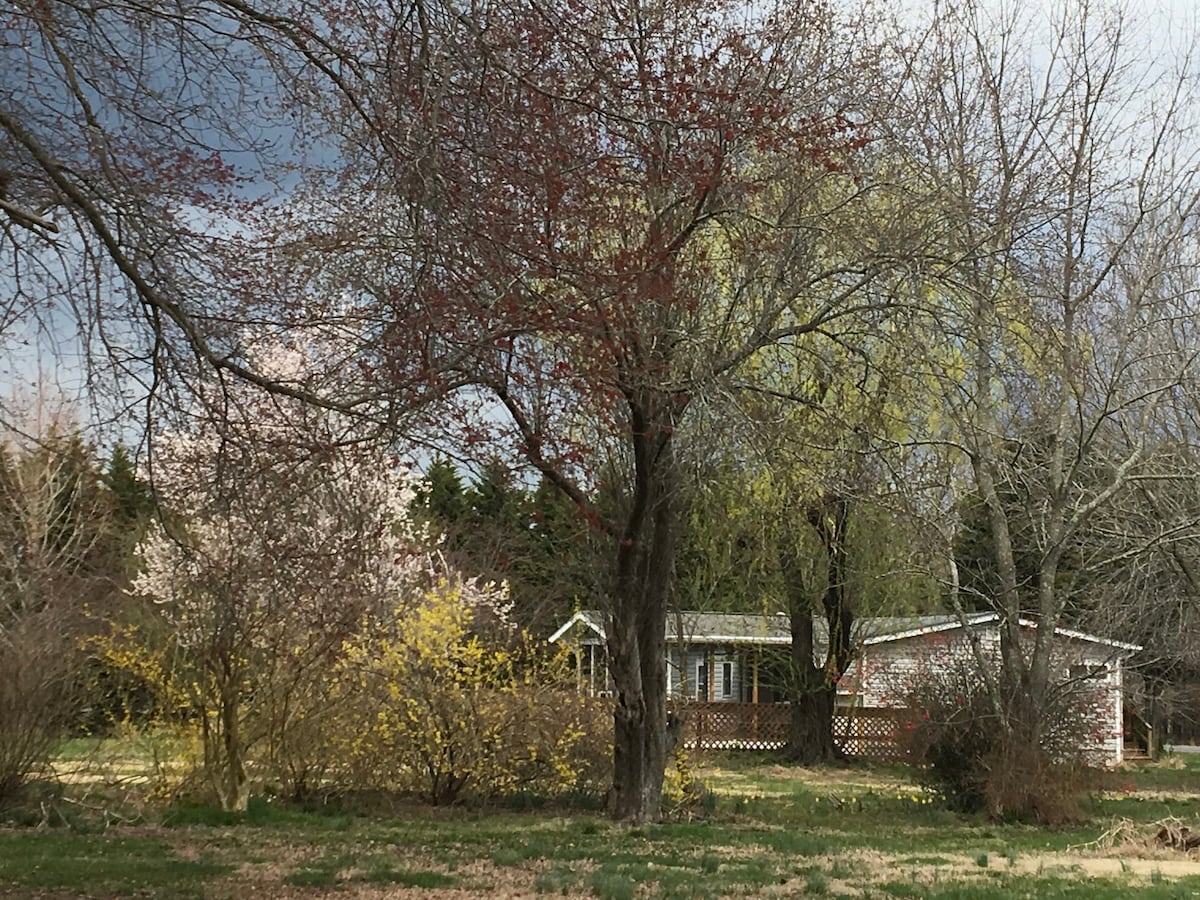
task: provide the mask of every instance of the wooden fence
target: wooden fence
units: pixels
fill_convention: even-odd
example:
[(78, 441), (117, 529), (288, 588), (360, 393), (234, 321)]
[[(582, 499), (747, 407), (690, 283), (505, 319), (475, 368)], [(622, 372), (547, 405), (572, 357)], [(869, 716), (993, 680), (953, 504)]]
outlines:
[[(790, 707), (787, 703), (763, 704), (720, 702), (691, 702), (686, 705), (685, 747), (704, 750), (770, 750), (782, 748), (786, 744), (790, 718)], [(834, 719), (834, 740), (849, 756), (877, 761), (908, 761), (910, 755), (908, 735), (914, 721), (914, 712), (906, 709), (854, 708), (836, 711)]]

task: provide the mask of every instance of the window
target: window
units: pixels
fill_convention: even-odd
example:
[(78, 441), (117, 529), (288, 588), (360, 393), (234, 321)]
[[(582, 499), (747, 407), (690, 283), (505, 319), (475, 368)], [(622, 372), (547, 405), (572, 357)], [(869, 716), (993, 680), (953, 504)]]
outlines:
[(732, 694), (732, 675), (733, 663), (727, 661), (722, 664), (722, 697), (730, 697)]
[(1107, 673), (1107, 667), (1103, 664), (1098, 664), (1090, 665), (1085, 664), (1081, 665), (1071, 665), (1069, 671), (1069, 678), (1073, 680), (1092, 678), (1103, 678)]
[(708, 666), (706, 662), (701, 662), (697, 664), (696, 675), (696, 696), (697, 700), (702, 701), (708, 700)]

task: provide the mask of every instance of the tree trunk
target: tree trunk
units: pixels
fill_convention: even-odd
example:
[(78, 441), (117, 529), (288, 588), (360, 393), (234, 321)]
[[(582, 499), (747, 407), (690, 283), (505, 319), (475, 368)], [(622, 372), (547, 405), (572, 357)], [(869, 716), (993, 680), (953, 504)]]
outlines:
[[(641, 637), (649, 640), (646, 644), (639, 643), (639, 651), (621, 653), (619, 662), (614, 659), (613, 676), (618, 698), (614, 711), (613, 782), (608, 811), (614, 819), (631, 824), (641, 824), (656, 821), (661, 813), (661, 794), (666, 766), (678, 735), (678, 728), (668, 719), (665, 684), (665, 655), (658, 653), (659, 660), (652, 660), (645, 648), (655, 645), (654, 636), (643, 630)], [(664, 631), (660, 623), (658, 644), (665, 647)]]
[(221, 682), (218, 687), (218, 710), (219, 726), (215, 737), (219, 743), (211, 757), (216, 768), (210, 775), (223, 811), (245, 812), (248, 806), (249, 788), (245, 764), (245, 749), (241, 734), (239, 715), (239, 692), (235, 683), (236, 673), (224, 664), (221, 668)]
[(785, 759), (803, 765), (813, 765), (844, 760), (844, 755), (835, 743), (833, 733), (833, 719), (836, 689), (824, 688), (801, 693), (793, 699), (789, 724), (788, 743), (785, 749)]
[(814, 663), (814, 614), (804, 595), (803, 584), (796, 578), (789, 578), (792, 641), (788, 690), (790, 705), (788, 741), (782, 752), (783, 758), (791, 762), (807, 765), (839, 761), (845, 758), (835, 744), (833, 736), (833, 712), (836, 693), (836, 680), (831, 687), (827, 680), (825, 670)]
[(660, 818), (662, 786), (667, 763), (679, 737), (681, 723), (667, 711), (666, 660), (666, 611), (672, 579), (676, 524), (673, 501), (674, 473), (669, 430), (659, 430), (652, 436), (645, 427), (635, 429), (634, 452), (635, 478), (624, 536), (618, 548), (615, 596), (608, 631), (611, 672), (617, 696), (614, 714), (613, 782), (608, 811), (615, 820), (637, 825)]
[(818, 666), (814, 659), (814, 621), (817, 613), (803, 583), (796, 548), (788, 543), (781, 547), (781, 563), (788, 591), (792, 638), (790, 690), (791, 705), (788, 742), (783, 752), (784, 759), (806, 765), (842, 761), (846, 757), (834, 741), (833, 722), (837, 685), (850, 663), (852, 655), (852, 616), (845, 591), (847, 558), (845, 538), (849, 511), (849, 499), (840, 495), (826, 495), (807, 509), (807, 519), (820, 538), (826, 557), (826, 589), (821, 600), (829, 637), (823, 665)]

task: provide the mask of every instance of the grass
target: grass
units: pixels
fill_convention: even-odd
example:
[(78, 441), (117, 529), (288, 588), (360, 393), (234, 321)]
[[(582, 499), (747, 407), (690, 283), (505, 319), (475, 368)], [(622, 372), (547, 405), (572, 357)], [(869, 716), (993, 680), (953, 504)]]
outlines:
[[(551, 896), (702, 898), (767, 893), (806, 896), (931, 897), (1164, 898), (1200, 896), (1200, 878), (1129, 866), (1112, 878), (1083, 878), (1078, 869), (1042, 861), (1095, 839), (1117, 817), (1148, 824), (1169, 814), (1200, 825), (1200, 798), (1147, 794), (1141, 785), (1160, 785), (1167, 775), (1150, 770), (1122, 773), (1130, 788), (1107, 792), (1090, 802), (1091, 822), (1055, 831), (947, 813), (910, 784), (904, 769), (862, 767), (816, 772), (761, 765), (703, 770), (716, 801), (707, 819), (626, 829), (589, 812), (529, 802), (492, 810), (400, 807), (398, 813), (366, 815), (335, 807), (304, 810), (256, 796), (245, 814), (229, 814), (200, 805), (176, 805), (152, 817), (152, 824), (82, 833), (69, 825), (46, 829), (0, 828), (0, 895), (30, 898), (57, 891), (76, 897), (140, 896), (206, 898), (242, 896), (250, 891), (246, 872), (254, 871), (253, 892), (267, 895), (288, 885), (313, 897), (332, 896), (353, 883), (427, 890), (447, 888), (481, 896), (503, 891)], [(1188, 773), (1200, 790), (1200, 772), (1189, 758), (1183, 768), (1163, 771)], [(78, 744), (68, 748), (75, 758), (104, 749)]]
[(1157, 761), (1139, 766), (1117, 776), (1115, 780), (1118, 786), (1135, 791), (1161, 791), (1200, 790), (1200, 753), (1163, 753)]
[[(210, 858), (185, 859), (165, 840), (151, 836), (80, 835), (66, 831), (41, 832), (23, 830), (0, 833), (0, 885), (13, 885), (28, 889), (31, 897), (39, 890), (67, 890), (93, 896), (144, 894), (167, 898), (204, 897), (203, 887), (233, 869), (230, 865)], [(9, 890), (1, 890), (5, 896), (20, 896)]]

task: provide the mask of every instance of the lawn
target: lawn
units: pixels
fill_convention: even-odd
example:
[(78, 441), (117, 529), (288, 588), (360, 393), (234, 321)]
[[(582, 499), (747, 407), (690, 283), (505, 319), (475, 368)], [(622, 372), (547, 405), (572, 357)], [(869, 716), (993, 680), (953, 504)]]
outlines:
[(1125, 773), (1114, 790), (1091, 798), (1089, 824), (1059, 831), (991, 822), (946, 812), (913, 786), (903, 768), (793, 769), (763, 761), (724, 758), (698, 768), (713, 793), (691, 820), (633, 829), (613, 825), (595, 813), (569, 809), (433, 809), (417, 806), (381, 807), (369, 814), (333, 807), (300, 810), (256, 796), (248, 813), (238, 817), (202, 807), (173, 806), (138, 819), (109, 811), (97, 787), (66, 782), (9, 817), (17, 820), (0, 829), (0, 896), (42, 898), (134, 896), (192, 898), (288, 897), (505, 896), (681, 897), (772, 896), (987, 898), (1200, 898), (1200, 862), (1171, 851), (1134, 845), (1089, 847), (1120, 821), (1127, 833), (1151, 833), (1152, 823), (1170, 816), (1200, 827), (1200, 759)]

